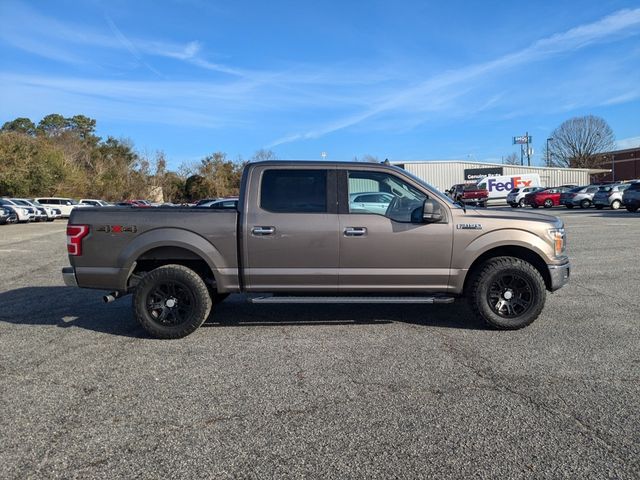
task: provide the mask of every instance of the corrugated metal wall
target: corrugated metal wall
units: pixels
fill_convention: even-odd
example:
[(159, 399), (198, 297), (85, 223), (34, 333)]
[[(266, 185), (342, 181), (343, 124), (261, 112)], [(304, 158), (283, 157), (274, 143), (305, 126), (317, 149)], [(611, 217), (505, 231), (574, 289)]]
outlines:
[(459, 161), (398, 162), (393, 162), (393, 164), (401, 166), (411, 173), (417, 176), (442, 191), (448, 189), (453, 185), (464, 182), (464, 169), (492, 167), (503, 167), (504, 175), (509, 175), (529, 173), (535, 173), (539, 175), (543, 186), (550, 187), (568, 184), (585, 185), (590, 184), (590, 175), (597, 171), (586, 169), (573, 169), (518, 166)]

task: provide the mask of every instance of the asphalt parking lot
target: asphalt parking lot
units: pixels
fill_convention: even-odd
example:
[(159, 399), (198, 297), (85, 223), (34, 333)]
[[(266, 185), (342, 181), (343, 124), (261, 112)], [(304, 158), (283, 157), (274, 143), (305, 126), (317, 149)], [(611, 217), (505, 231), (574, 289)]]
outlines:
[(565, 220), (573, 269), (570, 285), (549, 297), (544, 313), (531, 327), (513, 333), (488, 330), (474, 320), (463, 302), (450, 306), (249, 305), (237, 294), (221, 304), (205, 327), (181, 341), (149, 340), (132, 317), (129, 297), (107, 305), (100, 302), (101, 292), (63, 287), (59, 271), (67, 263), (63, 223), (0, 226), (0, 263), (3, 273), (0, 296), (0, 478), (153, 478), (294, 477), (367, 478), (424, 477), (447, 478), (638, 478), (640, 474), (640, 213), (554, 209)]

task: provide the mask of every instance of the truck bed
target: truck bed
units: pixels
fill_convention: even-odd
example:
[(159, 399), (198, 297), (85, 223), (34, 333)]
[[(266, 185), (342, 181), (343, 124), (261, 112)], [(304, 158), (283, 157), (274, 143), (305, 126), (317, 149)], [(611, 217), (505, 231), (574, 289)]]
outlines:
[(190, 253), (211, 260), (210, 266), (220, 289), (232, 291), (238, 287), (237, 222), (238, 213), (234, 210), (222, 210), (202, 208), (178, 207), (139, 208), (115, 207), (73, 209), (69, 223), (89, 225), (89, 233), (82, 242), (83, 255), (70, 257), (70, 261), (75, 270), (78, 283), (86, 288), (111, 289), (116, 284), (121, 291), (127, 288), (126, 280), (137, 262), (169, 254), (175, 255), (176, 250), (183, 249), (180, 253), (188, 259)]

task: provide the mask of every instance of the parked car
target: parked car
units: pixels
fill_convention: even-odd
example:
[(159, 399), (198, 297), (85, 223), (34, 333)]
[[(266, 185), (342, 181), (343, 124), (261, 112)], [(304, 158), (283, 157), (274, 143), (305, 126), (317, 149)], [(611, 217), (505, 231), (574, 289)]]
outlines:
[(198, 201), (195, 205), (195, 206), (199, 206), (206, 203), (211, 203), (220, 200), (220, 198), (206, 198)]
[[(134, 315), (150, 335), (161, 338), (181, 338), (195, 331), (206, 320), (215, 304), (230, 293), (254, 293), (249, 301), (256, 304), (293, 303), (343, 303), (450, 304), (463, 295), (468, 298), (474, 315), (495, 328), (511, 330), (526, 327), (542, 313), (547, 292), (557, 290), (569, 281), (571, 266), (565, 251), (564, 223), (557, 217), (527, 213), (466, 209), (440, 194), (436, 189), (397, 167), (371, 163), (303, 162), (270, 161), (247, 164), (243, 175), (241, 202), (238, 209), (158, 208), (135, 211), (131, 209), (76, 209), (67, 227), (67, 247), (70, 266), (61, 270), (65, 285), (111, 291), (103, 299), (106, 303), (131, 293)], [(394, 196), (384, 215), (349, 212), (350, 189), (366, 183), (370, 191), (389, 192)]]
[(78, 203), (82, 205), (101, 207), (113, 206), (113, 204), (109, 202), (103, 200), (95, 199), (80, 199)]
[(0, 206), (0, 225), (9, 224), (17, 222), (17, 215), (12, 209), (7, 206)]
[(46, 220), (46, 212), (42, 211), (37, 207), (22, 199), (10, 198), (9, 200), (15, 204), (24, 208), (28, 209), (30, 221), (39, 222)]
[(130, 207), (145, 208), (152, 208), (152, 205), (148, 202), (144, 200), (127, 200), (120, 202), (116, 203), (116, 206)]
[(16, 215), (18, 223), (29, 223), (35, 216), (35, 214), (31, 208), (18, 205), (14, 202), (9, 199), (5, 198), (0, 198), (0, 206), (4, 206), (10, 208)]
[(383, 215), (385, 214), (390, 204), (394, 197), (394, 195), (386, 192), (362, 192), (360, 193), (351, 193), (349, 204), (350, 212), (360, 211), (363, 213), (375, 213)]
[(58, 218), (61, 218), (61, 210), (57, 209), (40, 204), (37, 200), (33, 199), (24, 199), (33, 205), (40, 209), (44, 209), (44, 210), (47, 215), (47, 221), (51, 222)]
[(53, 208), (60, 209), (62, 217), (68, 218), (74, 208), (83, 208), (88, 206), (86, 205), (81, 205), (76, 201), (70, 198), (60, 197), (38, 197), (33, 200), (38, 201), (41, 205)]
[(609, 207), (614, 210), (618, 209), (624, 204), (622, 199), (624, 191), (631, 185), (628, 182), (623, 184), (617, 184), (600, 186), (593, 198), (593, 203), (596, 209), (602, 209), (606, 207)]
[(34, 219), (33, 220), (37, 222), (48, 221), (50, 215), (45, 206), (38, 205), (31, 201), (27, 199), (17, 198), (11, 198), (12, 201), (17, 204), (24, 207), (29, 207), (33, 209), (35, 213)]
[(562, 193), (568, 191), (570, 187), (568, 186), (562, 186), (560, 187), (556, 187), (539, 190), (525, 195), (525, 204), (529, 205), (533, 208), (538, 208), (540, 207), (549, 208), (560, 205), (560, 197)]
[(640, 207), (640, 182), (636, 182), (631, 184), (630, 184), (628, 188), (624, 191), (622, 199), (623, 203), (628, 211), (632, 212), (636, 212)]
[(461, 202), (465, 204), (486, 207), (489, 196), (488, 191), (484, 188), (479, 187), (478, 184), (472, 183), (465, 184), (459, 184), (453, 185), (449, 191), (450, 193), (450, 197), (456, 202)]
[(209, 202), (201, 203), (196, 204), (195, 208), (202, 208), (225, 209), (236, 209), (238, 204), (238, 198), (230, 198), (228, 199), (222, 199)]
[(543, 189), (543, 187), (526, 187), (522, 188), (513, 188), (507, 196), (507, 202), (512, 208), (523, 207), (525, 206), (525, 196), (530, 193), (538, 191)]
[(600, 187), (593, 185), (588, 185), (590, 186), (576, 187), (560, 194), (560, 204), (565, 206), (570, 209), (579, 206), (584, 209), (588, 208), (592, 205), (593, 197)]

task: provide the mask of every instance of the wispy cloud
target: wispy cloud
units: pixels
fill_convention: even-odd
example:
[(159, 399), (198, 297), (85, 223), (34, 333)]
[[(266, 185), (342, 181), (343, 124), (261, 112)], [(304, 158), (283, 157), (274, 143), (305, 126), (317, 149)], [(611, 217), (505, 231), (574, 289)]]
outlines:
[(107, 23), (117, 39), (134, 57), (139, 62), (152, 72), (158, 76), (163, 77), (161, 73), (144, 60), (143, 56), (138, 49), (122, 32), (113, 21), (109, 15), (105, 14), (105, 19)]
[(640, 147), (640, 135), (638, 136), (630, 137), (622, 139), (616, 141), (616, 148), (621, 149), (627, 149), (631, 148)]
[(440, 98), (445, 97), (452, 99), (462, 95), (462, 85), (477, 82), (482, 78), (520, 67), (524, 65), (583, 48), (618, 37), (637, 34), (640, 29), (640, 8), (618, 11), (595, 22), (579, 26), (537, 41), (522, 50), (502, 56), (496, 59), (436, 75), (423, 81), (416, 86), (402, 89), (391, 94), (377, 98), (369, 108), (335, 120), (319, 127), (302, 132), (289, 134), (271, 142), (270, 148), (296, 140), (317, 138), (329, 133), (356, 125), (375, 116), (402, 109), (414, 109), (418, 106), (425, 111), (433, 110), (438, 104)]

